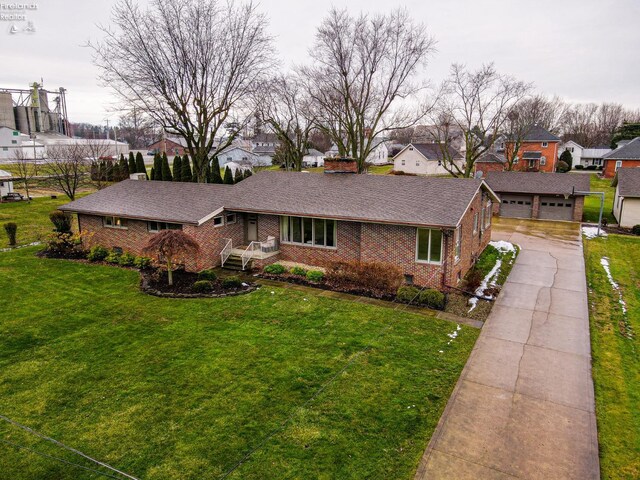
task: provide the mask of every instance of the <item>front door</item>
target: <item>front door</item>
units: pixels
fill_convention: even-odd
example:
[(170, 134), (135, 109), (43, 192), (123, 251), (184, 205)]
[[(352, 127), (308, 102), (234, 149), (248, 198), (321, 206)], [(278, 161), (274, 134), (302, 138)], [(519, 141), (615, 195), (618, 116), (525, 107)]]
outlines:
[(247, 238), (248, 242), (257, 241), (258, 239), (257, 219), (257, 215), (248, 215), (247, 226)]

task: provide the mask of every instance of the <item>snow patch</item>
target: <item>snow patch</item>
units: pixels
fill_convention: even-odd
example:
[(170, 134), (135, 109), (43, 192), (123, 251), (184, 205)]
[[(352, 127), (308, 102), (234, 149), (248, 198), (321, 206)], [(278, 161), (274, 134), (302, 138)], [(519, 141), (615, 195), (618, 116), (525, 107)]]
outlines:
[[(582, 226), (582, 234), (588, 239), (590, 239), (598, 237), (598, 227), (596, 226)], [(609, 236), (608, 235), (603, 229), (600, 229), (600, 236), (605, 237)]]
[[(461, 329), (461, 327), (458, 323), (456, 329), (451, 333), (447, 334), (447, 336), (451, 339), (447, 342), (448, 346), (452, 341), (457, 338), (458, 334), (458, 333)], [(442, 353), (442, 351), (439, 352)]]
[(7, 252), (18, 249), (34, 246), (41, 245), (41, 241), (36, 241), (28, 244), (5, 248), (0, 249), (0, 252)]
[[(494, 286), (500, 270), (502, 263), (502, 259), (497, 259), (496, 263), (492, 269), (485, 277), (482, 281), (478, 288), (474, 292), (475, 295), (483, 296), (484, 292), (487, 288), (490, 285)], [(478, 298), (473, 296), (469, 301), (471, 305), (469, 312), (471, 312), (477, 306)]]
[(499, 241), (491, 241), (490, 240), (489, 245), (491, 245), (502, 253), (515, 252), (515, 247), (512, 243), (501, 240)]
[(616, 290), (618, 292), (619, 300), (622, 310), (623, 314), (627, 314), (627, 308), (626, 303), (623, 298), (622, 293), (619, 286), (615, 281), (612, 276), (610, 269), (610, 265), (608, 257), (602, 257), (600, 262), (607, 275), (609, 282), (615, 291)]

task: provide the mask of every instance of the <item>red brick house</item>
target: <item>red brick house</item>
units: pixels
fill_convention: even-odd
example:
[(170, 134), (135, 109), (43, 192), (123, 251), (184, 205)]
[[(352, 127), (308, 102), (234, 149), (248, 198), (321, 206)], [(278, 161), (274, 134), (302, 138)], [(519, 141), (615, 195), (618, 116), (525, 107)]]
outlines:
[(167, 138), (163, 139), (160, 139), (148, 146), (147, 145), (147, 150), (151, 151), (154, 153), (162, 153), (166, 152), (167, 156), (182, 155), (188, 154), (186, 143), (183, 138)]
[[(560, 142), (560, 138), (554, 135), (542, 127), (534, 124), (528, 131), (520, 143), (517, 154), (517, 158), (513, 166), (513, 171), (548, 172), (555, 172), (558, 159), (558, 146)], [(512, 158), (511, 154), (517, 142), (507, 139), (505, 142), (505, 154), (507, 158)]]
[(486, 176), (488, 172), (499, 171), (503, 171), (507, 163), (507, 159), (502, 154), (493, 152), (487, 152), (477, 159), (474, 164), (474, 174), (484, 177)]
[(623, 167), (640, 167), (640, 137), (637, 137), (623, 144), (603, 157), (604, 164), (603, 171), (603, 176), (606, 178), (614, 178), (617, 170)]
[(352, 170), (350, 162), (336, 162), (321, 174), (263, 171), (235, 185), (199, 184), (127, 180), (65, 205), (62, 210), (77, 213), (81, 232), (90, 233), (92, 243), (140, 254), (149, 237), (161, 229), (179, 228), (194, 237), (200, 245), (200, 252), (186, 262), (185, 267), (193, 272), (234, 260), (259, 267), (285, 259), (318, 267), (339, 260), (377, 261), (400, 266), (408, 282), (440, 288), (456, 284), (466, 273), (490, 240), (492, 204), (500, 200), (482, 180), (399, 176), (358, 175), (344, 172)]

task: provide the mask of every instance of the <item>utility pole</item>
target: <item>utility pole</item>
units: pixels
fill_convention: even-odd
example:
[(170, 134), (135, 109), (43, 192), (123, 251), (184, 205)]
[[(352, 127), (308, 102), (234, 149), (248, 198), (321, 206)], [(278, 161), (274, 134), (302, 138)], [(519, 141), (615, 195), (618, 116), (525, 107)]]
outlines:
[(601, 236), (601, 231), (603, 212), (604, 208), (605, 192), (578, 191), (575, 191), (575, 187), (573, 187), (572, 194), (587, 195), (598, 195), (600, 198), (600, 207), (598, 225), (597, 236)]

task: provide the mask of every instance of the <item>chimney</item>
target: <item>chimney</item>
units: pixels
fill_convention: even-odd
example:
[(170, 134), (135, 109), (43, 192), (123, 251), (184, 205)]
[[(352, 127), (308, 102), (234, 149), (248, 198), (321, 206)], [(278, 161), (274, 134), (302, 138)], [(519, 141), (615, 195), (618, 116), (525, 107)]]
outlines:
[(343, 173), (358, 173), (358, 168), (356, 159), (349, 158), (331, 157), (326, 157), (324, 161), (324, 174)]

